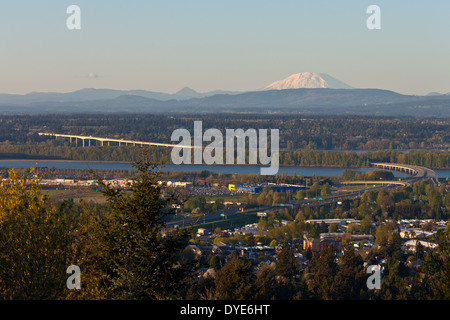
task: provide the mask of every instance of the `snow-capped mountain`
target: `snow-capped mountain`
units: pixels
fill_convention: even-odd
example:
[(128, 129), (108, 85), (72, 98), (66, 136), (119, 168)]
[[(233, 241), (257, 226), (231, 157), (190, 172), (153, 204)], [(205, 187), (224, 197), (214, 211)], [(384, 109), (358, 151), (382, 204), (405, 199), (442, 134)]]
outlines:
[(342, 89), (350, 89), (354, 88), (345, 83), (334, 78), (327, 74), (323, 73), (302, 72), (300, 73), (293, 74), (286, 78), (272, 83), (264, 88), (264, 90), (280, 90), (289, 89), (312, 88), (319, 88)]

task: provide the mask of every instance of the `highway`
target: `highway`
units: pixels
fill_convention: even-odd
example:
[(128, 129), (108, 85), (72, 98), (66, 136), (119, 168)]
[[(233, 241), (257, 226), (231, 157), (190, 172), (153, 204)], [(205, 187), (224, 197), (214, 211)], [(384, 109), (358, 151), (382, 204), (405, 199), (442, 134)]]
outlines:
[[(401, 186), (409, 186), (419, 181), (428, 180), (434, 185), (440, 185), (434, 171), (428, 168), (424, 167), (391, 163), (371, 163), (371, 166), (384, 169), (393, 170), (405, 173), (413, 177), (406, 182), (390, 181), (346, 181), (341, 184), (386, 184), (379, 187), (372, 188), (370, 190), (389, 189)], [(206, 214), (199, 218), (183, 215), (178, 220), (166, 223), (166, 227), (183, 226), (188, 226), (200, 223), (204, 223), (218, 221), (233, 218), (239, 215), (241, 210), (243, 210), (243, 206), (231, 208)], [(86, 139), (90, 147), (90, 140), (100, 141), (102, 146), (106, 143), (115, 143), (129, 145), (127, 144), (145, 146), (143, 145), (169, 147), (185, 147), (180, 145), (118, 139), (105, 138), (88, 136), (48, 133), (38, 133), (42, 136), (49, 136), (57, 138), (69, 138), (70, 142), (74, 139), (77, 144), (79, 138), (82, 142), (84, 148)], [(312, 207), (327, 205), (346, 199), (356, 199), (360, 197), (362, 193), (361, 191), (348, 192), (350, 193), (330, 195), (320, 197), (321, 200), (307, 199), (298, 200), (287, 203), (292, 206), (299, 205), (304, 205)], [(267, 210), (272, 210), (280, 208), (280, 206), (272, 206), (264, 209)], [(195, 148), (189, 145), (188, 148)]]
[[(176, 226), (181, 227), (186, 227), (199, 224), (213, 222), (221, 221), (225, 219), (229, 219), (239, 217), (243, 215), (255, 215), (259, 212), (270, 211), (289, 207), (293, 207), (297, 205), (302, 205), (312, 207), (328, 205), (340, 201), (347, 199), (353, 200), (359, 198), (364, 191), (357, 191), (349, 192), (342, 194), (338, 194), (323, 196), (314, 200), (313, 198), (291, 201), (283, 205), (263, 206), (258, 208), (254, 208), (256, 211), (249, 213), (241, 213), (241, 210), (245, 208), (245, 204), (228, 209), (221, 210), (195, 217), (179, 214), (179, 219), (166, 223), (166, 228), (172, 228)], [(373, 190), (386, 189), (386, 186), (371, 188)]]
[(221, 210), (216, 211), (206, 214), (206, 213), (200, 216), (193, 217), (192, 215), (186, 216), (188, 215), (179, 214), (179, 219), (174, 220), (166, 223), (166, 227), (170, 228), (175, 226), (184, 227), (205, 223), (220, 221), (227, 219), (235, 218), (241, 215), (241, 211), (246, 205), (241, 205), (232, 208)]
[[(374, 163), (371, 165), (381, 168), (399, 171), (406, 173), (413, 177), (405, 181), (347, 181), (342, 184), (365, 184), (369, 185), (378, 184), (382, 184), (381, 186), (369, 188), (373, 191), (397, 189), (405, 186), (409, 186), (420, 181), (428, 180), (434, 185), (440, 185), (434, 171), (428, 168), (416, 166), (403, 165), (383, 163)], [(277, 205), (265, 207), (261, 207), (258, 211), (269, 211), (279, 209), (287, 206), (292, 207), (299, 205), (313, 207), (331, 205), (344, 200), (354, 200), (360, 198), (365, 190), (359, 190), (345, 193), (327, 195), (318, 197), (291, 201), (283, 205)], [(246, 205), (244, 205), (225, 210), (222, 210), (207, 214), (200, 218), (194, 218), (185, 216), (181, 219), (166, 224), (167, 228), (177, 225), (181, 227), (197, 224), (224, 220), (225, 217), (220, 214), (224, 214), (227, 219), (233, 218), (239, 216), (241, 211)], [(258, 214), (256, 212), (245, 214)]]

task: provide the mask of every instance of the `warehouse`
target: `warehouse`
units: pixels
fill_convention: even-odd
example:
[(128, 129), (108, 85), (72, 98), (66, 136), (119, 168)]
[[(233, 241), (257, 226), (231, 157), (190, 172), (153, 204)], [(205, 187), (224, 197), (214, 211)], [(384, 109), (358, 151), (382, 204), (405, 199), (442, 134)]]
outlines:
[(264, 188), (268, 188), (273, 189), (274, 192), (289, 192), (294, 193), (300, 190), (306, 190), (306, 187), (297, 185), (279, 184), (260, 184), (256, 185), (235, 185), (233, 186), (234, 190), (238, 191), (251, 193), (256, 194), (260, 193), (262, 192)]

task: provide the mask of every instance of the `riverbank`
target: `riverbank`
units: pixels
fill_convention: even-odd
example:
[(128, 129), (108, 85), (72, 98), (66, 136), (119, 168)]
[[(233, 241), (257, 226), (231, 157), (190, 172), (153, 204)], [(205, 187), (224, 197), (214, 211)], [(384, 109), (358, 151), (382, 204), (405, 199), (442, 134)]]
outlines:
[[(30, 159), (23, 158), (15, 159), (16, 158), (8, 159), (0, 159), (0, 168), (2, 162), (28, 162), (32, 161), (41, 162), (48, 162), (75, 163), (97, 163), (120, 164), (131, 164), (134, 162), (126, 161), (99, 160), (81, 160), (59, 159), (32, 158)], [(280, 163), (280, 167), (293, 168), (342, 168), (349, 169), (368, 168), (372, 168), (371, 166), (363, 165), (348, 165), (344, 166), (340, 165), (316, 165), (312, 164), (308, 165), (304, 165), (286, 164)], [(214, 166), (221, 166), (228, 167), (232, 166), (239, 167), (263, 167), (265, 166), (250, 164), (214, 164)], [(435, 170), (450, 170), (450, 167), (430, 167), (430, 169)], [(189, 164), (189, 166), (204, 166), (207, 164)], [(162, 164), (162, 165), (166, 165), (177, 166), (170, 163)], [(414, 164), (404, 164), (408, 165), (419, 166)]]
[(81, 163), (112, 163), (127, 164), (131, 164), (132, 162), (127, 161), (123, 161), (93, 160), (78, 160), (58, 159), (51, 159), (39, 158), (33, 159), (35, 158), (29, 159), (1, 159), (0, 157), (0, 164), (3, 162), (27, 162), (31, 161), (42, 162), (52, 162)]
[[(113, 170), (134, 171), (135, 169), (130, 162), (85, 161), (57, 160), (24, 160), (22, 159), (18, 161), (10, 160), (0, 160), (0, 168), (29, 168), (33, 167), (38, 168), (72, 169), (87, 170)], [(260, 174), (261, 166), (253, 165), (189, 165), (181, 164), (183, 165), (163, 164), (160, 171), (171, 172), (199, 172), (206, 171), (223, 174)], [(344, 170), (355, 170), (363, 172), (378, 170), (376, 167), (340, 167), (336, 166), (332, 167), (318, 166), (286, 166), (280, 165), (278, 172), (279, 175), (284, 174), (301, 176), (317, 176), (338, 177), (342, 176)], [(439, 170), (434, 170), (438, 178), (443, 179), (450, 178), (450, 169)], [(392, 171), (396, 178), (408, 177), (408, 175), (396, 171)]]

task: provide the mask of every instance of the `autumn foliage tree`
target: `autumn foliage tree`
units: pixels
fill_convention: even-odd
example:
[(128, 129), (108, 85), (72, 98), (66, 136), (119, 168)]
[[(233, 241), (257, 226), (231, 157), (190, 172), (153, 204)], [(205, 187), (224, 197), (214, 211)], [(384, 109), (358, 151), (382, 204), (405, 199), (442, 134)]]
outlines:
[(0, 185), (0, 299), (39, 299), (64, 299), (69, 292), (66, 286), (66, 281), (69, 275), (66, 273), (67, 267), (73, 264), (77, 253), (75, 242), (77, 237), (75, 219), (64, 210), (65, 205), (56, 206), (42, 193), (39, 184), (39, 179), (29, 176), (34, 174), (33, 170), (27, 175), (20, 176), (12, 169), (4, 180)]

